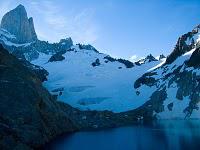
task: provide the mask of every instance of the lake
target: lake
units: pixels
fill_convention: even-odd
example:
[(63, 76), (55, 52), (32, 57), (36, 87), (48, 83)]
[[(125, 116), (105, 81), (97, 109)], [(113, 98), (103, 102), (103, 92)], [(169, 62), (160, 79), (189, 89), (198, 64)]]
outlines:
[(47, 146), (46, 149), (51, 150), (157, 150), (155, 149), (164, 150), (191, 150), (200, 149), (200, 120), (169, 120), (165, 121), (159, 121), (146, 125), (135, 125), (127, 127), (123, 127), (98, 131), (89, 131), (79, 132), (64, 136), (58, 138)]

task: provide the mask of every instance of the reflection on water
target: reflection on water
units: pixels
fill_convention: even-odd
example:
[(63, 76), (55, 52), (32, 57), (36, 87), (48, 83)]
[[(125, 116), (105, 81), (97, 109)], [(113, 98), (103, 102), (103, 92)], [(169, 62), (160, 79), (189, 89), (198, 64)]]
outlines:
[(156, 123), (152, 123), (151, 125), (141, 125), (111, 129), (101, 131), (87, 132), (79, 132), (59, 138), (49, 145), (48, 145), (47, 149), (58, 150), (157, 150), (155, 149), (164, 150), (187, 150), (200, 149), (200, 120), (195, 120), (187, 121), (181, 120), (171, 121), (160, 121)]

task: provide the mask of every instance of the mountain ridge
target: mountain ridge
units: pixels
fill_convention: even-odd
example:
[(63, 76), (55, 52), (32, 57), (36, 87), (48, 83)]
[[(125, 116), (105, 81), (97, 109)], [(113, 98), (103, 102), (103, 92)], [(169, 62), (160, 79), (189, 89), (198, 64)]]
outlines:
[[(116, 112), (129, 111), (127, 110), (135, 109), (145, 104), (151, 96), (151, 92), (160, 89), (154, 86), (159, 81), (153, 77), (157, 74), (153, 71), (168, 66), (188, 52), (195, 47), (195, 42), (198, 41), (198, 33), (199, 25), (196, 28), (180, 37), (172, 53), (166, 58), (163, 54), (157, 59), (150, 54), (146, 58), (142, 59), (135, 63), (130, 62), (126, 60), (113, 58), (105, 54), (99, 53), (93, 46), (80, 44), (74, 45), (72, 39), (68, 38), (57, 43), (51, 44), (47, 42), (38, 40), (34, 42), (24, 45), (9, 46), (3, 38), (4, 46), (10, 50), (10, 52), (20, 59), (27, 59), (32, 63), (44, 67), (49, 73), (48, 79), (44, 84), (51, 93), (57, 95), (59, 100), (63, 101), (77, 108), (85, 110), (108, 110)], [(187, 63), (188, 65), (198, 67), (198, 49), (195, 52)], [(9, 39), (9, 37), (14, 38), (6, 32), (1, 35)], [(168, 68), (176, 71), (178, 64)], [(104, 91), (103, 97), (98, 94), (98, 90)], [(137, 89), (144, 85), (147, 85), (143, 91)], [(114, 89), (108, 92), (105, 88)], [(95, 93), (92, 97), (89, 93)], [(148, 91), (148, 94), (145, 94), (144, 91)], [(147, 89), (149, 85), (152, 89)], [(56, 89), (63, 89), (60, 91)], [(115, 90), (118, 91), (116, 95)], [(59, 71), (55, 71), (58, 69), (59, 67)], [(55, 93), (51, 91), (57, 91)], [(89, 95), (86, 98), (85, 95)], [(93, 81), (91, 82), (92, 77)]]

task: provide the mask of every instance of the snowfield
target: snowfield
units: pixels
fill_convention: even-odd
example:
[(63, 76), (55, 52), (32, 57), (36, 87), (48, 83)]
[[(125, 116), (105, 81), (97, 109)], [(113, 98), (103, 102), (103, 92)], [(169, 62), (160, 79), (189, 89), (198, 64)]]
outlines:
[[(156, 65), (160, 64), (160, 61), (152, 62), (144, 64), (141, 66), (135, 66), (132, 68), (127, 68), (123, 63), (117, 62), (110, 62), (110, 61), (106, 63), (105, 54), (101, 54), (91, 50), (81, 49), (74, 45), (74, 51), (68, 51), (64, 54), (65, 60), (56, 62), (48, 62), (50, 55), (40, 54), (39, 59), (32, 61), (32, 63), (43, 67), (49, 72), (48, 81), (43, 84), (52, 94), (57, 94), (59, 100), (67, 103), (74, 107), (78, 108), (82, 110), (109, 110), (115, 112), (121, 112), (134, 109), (144, 104), (146, 99), (150, 96), (149, 87), (148, 87), (138, 96), (137, 96), (133, 86), (136, 79), (146, 72), (148, 70)], [(96, 59), (100, 59), (100, 65), (93, 67), (92, 64)]]
[[(180, 87), (178, 87), (176, 82), (174, 82), (168, 86), (170, 81), (174, 76), (173, 71), (181, 67), (179, 73), (186, 71), (191, 71), (197, 75), (200, 75), (200, 69), (186, 66), (185, 62), (189, 60), (194, 51), (199, 48), (200, 42), (199, 32), (184, 41), (187, 46), (195, 42), (195, 47), (189, 51), (183, 54), (170, 64), (165, 64), (165, 58), (158, 61), (153, 61), (150, 59), (154, 56), (149, 55), (145, 58), (138, 61), (132, 68), (128, 68), (123, 63), (112, 58), (105, 54), (100, 53), (96, 50), (87, 45), (80, 47), (80, 45), (75, 45), (71, 47), (71, 49), (62, 55), (65, 59), (61, 61), (55, 61), (51, 62), (48, 60), (52, 57), (52, 53), (48, 55), (37, 51), (39, 54), (39, 58), (30, 62), (42, 67), (49, 72), (48, 80), (42, 84), (54, 95), (58, 95), (58, 100), (66, 103), (81, 110), (95, 110), (99, 111), (108, 110), (114, 112), (123, 112), (136, 109), (144, 104), (151, 99), (152, 94), (156, 91), (160, 90), (165, 85), (167, 97), (161, 105), (164, 107), (163, 111), (157, 113), (153, 111), (156, 116), (161, 119), (173, 119), (177, 118), (181, 119), (185, 118), (184, 110), (187, 108), (191, 100), (189, 96), (183, 97), (183, 100), (178, 100), (176, 97), (177, 92)], [(8, 46), (17, 48), (29, 46), (32, 43), (17, 44), (14, 42), (16, 37), (3, 29), (0, 29), (0, 42), (1, 42)], [(148, 86), (143, 84), (136, 89), (134, 89), (134, 85), (135, 81), (147, 72), (152, 73), (151, 77), (156, 80), (156, 84), (152, 86)], [(194, 109), (190, 117), (191, 118), (200, 118), (199, 110)], [(173, 103), (172, 110), (169, 110), (168, 106)], [(27, 58), (25, 52), (24, 54), (25, 58)], [(198, 102), (197, 107), (200, 107)], [(63, 45), (67, 43), (60, 43)], [(166, 75), (169, 75), (166, 79)]]

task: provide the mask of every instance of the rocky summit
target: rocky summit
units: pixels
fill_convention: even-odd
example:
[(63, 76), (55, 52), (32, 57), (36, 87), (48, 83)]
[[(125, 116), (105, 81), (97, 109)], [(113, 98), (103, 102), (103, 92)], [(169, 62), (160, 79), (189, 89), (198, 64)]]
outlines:
[(14, 9), (4, 15), (1, 22), (1, 28), (5, 29), (6, 30), (12, 34), (16, 36), (16, 42), (19, 43), (27, 43), (32, 42), (36, 40), (37, 40), (37, 36), (34, 27), (33, 18), (28, 18), (27, 13), (24, 6), (23, 5), (19, 5)]

